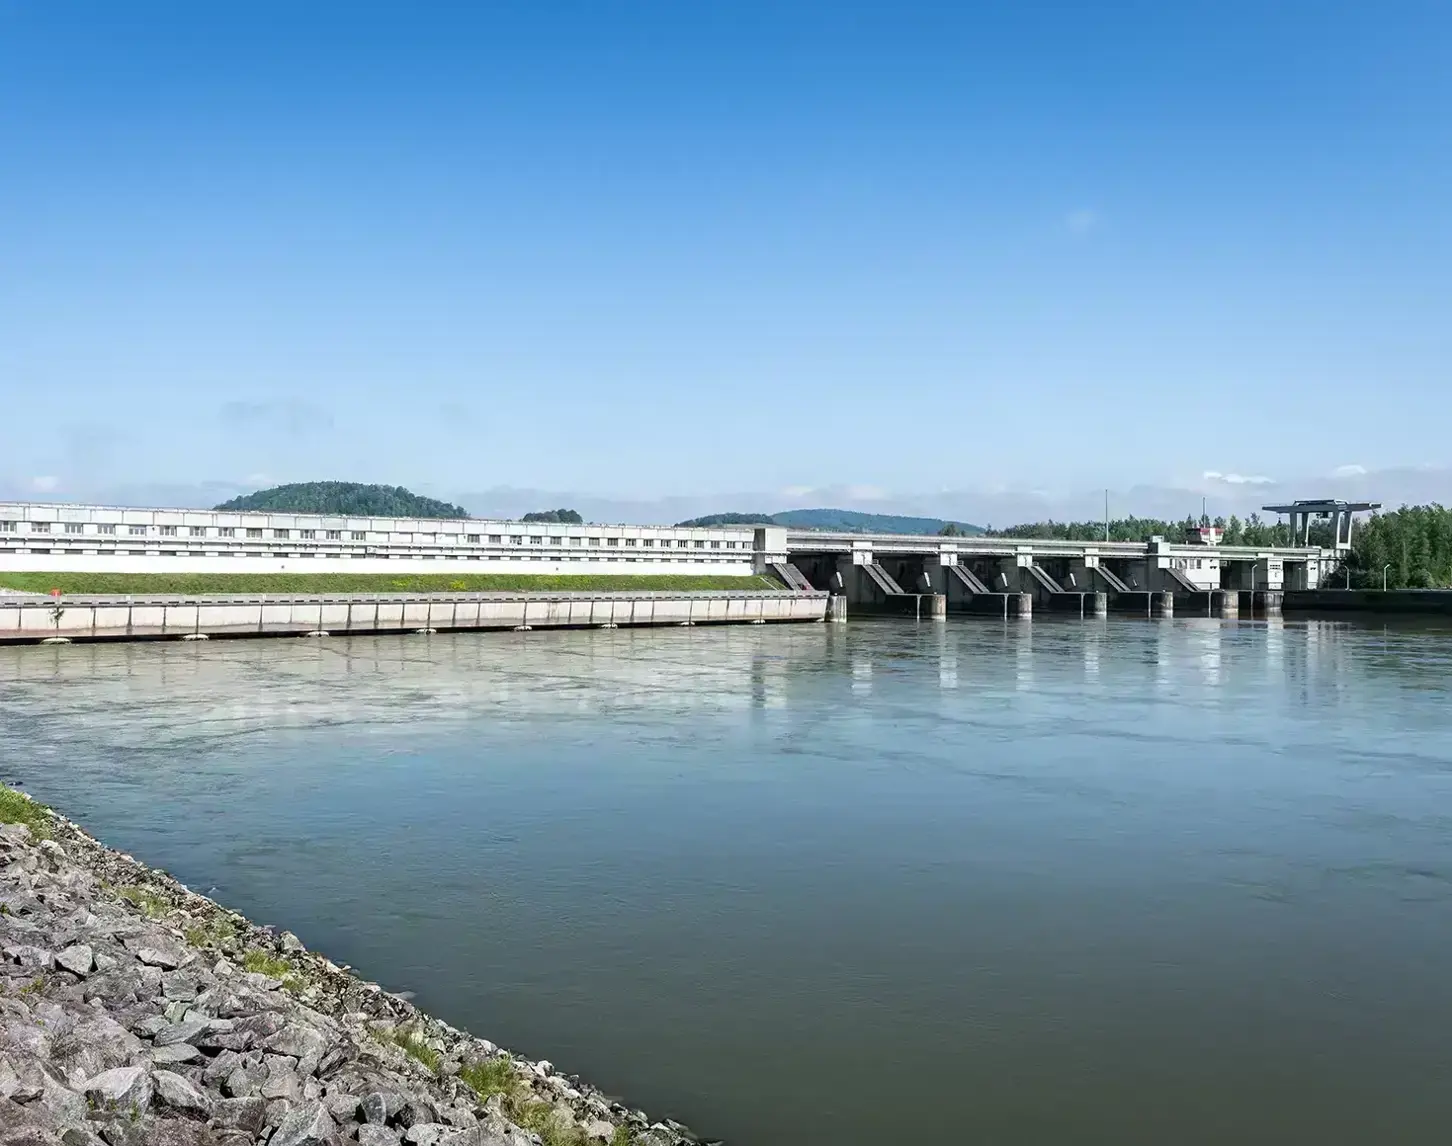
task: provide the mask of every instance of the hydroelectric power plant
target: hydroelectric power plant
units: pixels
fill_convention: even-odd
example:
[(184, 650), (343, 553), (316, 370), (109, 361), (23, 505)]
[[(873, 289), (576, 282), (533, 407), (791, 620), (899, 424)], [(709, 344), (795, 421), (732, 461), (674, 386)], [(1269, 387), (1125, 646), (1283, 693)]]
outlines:
[[(1349, 548), (1351, 513), (1371, 506), (1305, 502), (1275, 509), (1291, 513), (1297, 545), (1278, 547), (1227, 546), (1213, 527), (1144, 542), (1076, 541), (842, 533), (771, 526), (683, 527), (549, 524), (477, 519), (440, 520), (0, 502), (0, 572), (151, 574), (456, 574), (773, 576), (781, 587), (710, 592), (491, 592), (67, 596), (62, 600), (26, 593), (0, 597), (0, 641), (257, 635), (840, 620), (855, 612), (934, 618), (958, 611), (1026, 617), (1039, 610), (1098, 615), (1114, 610), (1150, 615), (1279, 612), (1286, 592), (1316, 591)], [(1334, 547), (1310, 546), (1308, 524), (1313, 515), (1332, 519)]]

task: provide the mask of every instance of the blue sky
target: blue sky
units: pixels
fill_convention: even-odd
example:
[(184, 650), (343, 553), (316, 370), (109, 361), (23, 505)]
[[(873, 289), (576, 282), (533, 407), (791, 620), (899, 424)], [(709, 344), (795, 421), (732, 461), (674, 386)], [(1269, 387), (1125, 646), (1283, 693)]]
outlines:
[(506, 486), (628, 499), (760, 497), (889, 500), (975, 491), (1250, 487), (1214, 474), (1307, 483), (1335, 472), (1448, 466), (1452, 346), (1452, 7), (1444, 3), (909, 3), (163, 4), (0, 1), (0, 402), (24, 414), (0, 422), (0, 492), (95, 498), (321, 478), (392, 481), (454, 498)]

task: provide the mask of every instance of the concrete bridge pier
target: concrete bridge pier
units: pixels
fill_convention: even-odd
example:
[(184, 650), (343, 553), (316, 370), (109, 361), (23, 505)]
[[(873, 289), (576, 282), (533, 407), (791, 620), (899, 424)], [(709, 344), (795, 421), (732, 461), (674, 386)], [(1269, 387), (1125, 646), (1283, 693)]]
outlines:
[(1176, 615), (1187, 616), (1215, 616), (1233, 618), (1239, 615), (1239, 592), (1220, 589), (1193, 591), (1170, 591), (1175, 603), (1174, 607)]
[(873, 607), (883, 602), (884, 594), (863, 573), (862, 566), (855, 561), (853, 553), (838, 555), (835, 564), (835, 575), (836, 591), (843, 595), (849, 608), (854, 612), (871, 611)]
[(1282, 590), (1262, 590), (1242, 590), (1238, 594), (1238, 614), (1251, 617), (1258, 616), (1277, 616), (1281, 614), (1284, 595)]

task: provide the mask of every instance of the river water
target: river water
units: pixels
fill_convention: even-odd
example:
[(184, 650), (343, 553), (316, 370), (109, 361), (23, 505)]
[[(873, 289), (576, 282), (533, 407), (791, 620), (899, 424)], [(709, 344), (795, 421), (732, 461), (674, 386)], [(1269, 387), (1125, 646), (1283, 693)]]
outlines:
[(735, 1144), (1445, 1142), (1452, 1119), (1452, 631), (1339, 623), (1039, 619), (740, 628), (12, 648), (0, 650), (0, 771), (120, 847), (400, 991), (440, 1016)]

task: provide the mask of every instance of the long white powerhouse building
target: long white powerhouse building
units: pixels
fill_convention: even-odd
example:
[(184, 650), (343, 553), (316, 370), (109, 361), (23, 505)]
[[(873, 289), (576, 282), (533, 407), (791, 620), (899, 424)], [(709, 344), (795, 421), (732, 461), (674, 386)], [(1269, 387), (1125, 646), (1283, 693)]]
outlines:
[(147, 573), (387, 573), (676, 574), (750, 575), (753, 571), (753, 530), (739, 527), (703, 528), (545, 524), (476, 519), (440, 520), (19, 503), (0, 503), (0, 568), (18, 571)]

